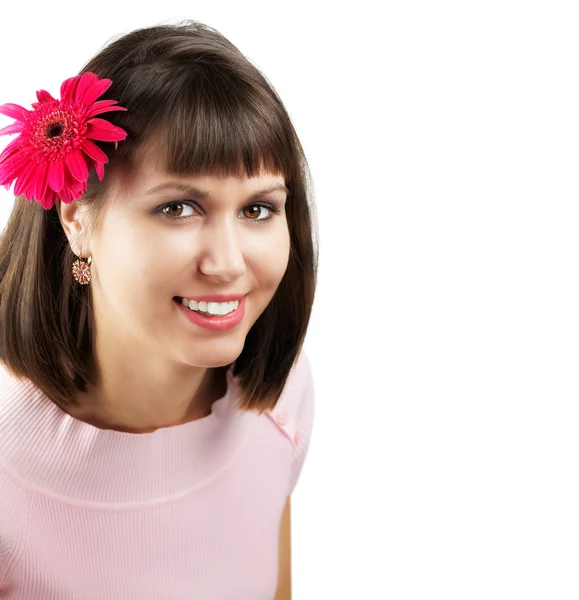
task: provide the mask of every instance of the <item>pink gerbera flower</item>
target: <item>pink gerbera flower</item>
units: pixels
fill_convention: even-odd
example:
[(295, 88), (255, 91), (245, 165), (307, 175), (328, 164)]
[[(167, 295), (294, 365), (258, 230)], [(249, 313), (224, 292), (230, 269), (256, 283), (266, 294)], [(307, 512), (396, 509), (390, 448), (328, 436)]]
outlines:
[(5, 104), (0, 106), (0, 113), (15, 119), (15, 123), (0, 130), (0, 135), (19, 133), (18, 137), (12, 140), (0, 155), (0, 184), (8, 189), (15, 180), (14, 195), (24, 194), (29, 201), (34, 199), (47, 209), (51, 208), (59, 198), (66, 204), (81, 197), (86, 190), (89, 170), (93, 165), (100, 181), (104, 175), (104, 166), (108, 161), (107, 155), (90, 140), (117, 142), (126, 139), (127, 131), (95, 116), (106, 112), (127, 109), (117, 105), (117, 100), (106, 100), (96, 101), (113, 83), (108, 79), (100, 79), (93, 73), (88, 72), (65, 80), (61, 87), (61, 99), (57, 100), (44, 90), (37, 91), (38, 102), (31, 104), (34, 110), (30, 111), (16, 104)]

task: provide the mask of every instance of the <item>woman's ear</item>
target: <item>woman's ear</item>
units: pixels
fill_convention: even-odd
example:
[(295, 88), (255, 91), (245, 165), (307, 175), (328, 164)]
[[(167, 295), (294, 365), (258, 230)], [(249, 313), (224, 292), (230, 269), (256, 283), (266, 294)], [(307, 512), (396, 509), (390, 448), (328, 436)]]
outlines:
[(88, 215), (82, 204), (76, 201), (67, 204), (59, 200), (56, 205), (57, 212), (64, 231), (74, 254), (80, 257), (90, 256), (90, 250), (88, 246), (89, 237), (88, 224)]

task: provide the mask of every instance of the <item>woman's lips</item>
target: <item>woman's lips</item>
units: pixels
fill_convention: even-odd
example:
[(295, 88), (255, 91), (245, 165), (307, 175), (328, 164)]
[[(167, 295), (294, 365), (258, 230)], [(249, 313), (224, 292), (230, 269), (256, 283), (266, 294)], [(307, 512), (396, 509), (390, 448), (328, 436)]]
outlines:
[[(174, 298), (179, 308), (189, 321), (195, 325), (209, 330), (218, 331), (225, 331), (237, 326), (243, 319), (245, 312), (245, 300), (246, 296), (244, 295), (239, 300), (238, 308), (225, 315), (215, 315), (203, 314), (184, 306), (181, 301), (182, 299), (178, 297)], [(211, 300), (209, 301), (217, 302), (217, 300)], [(227, 302), (231, 300), (223, 300)]]

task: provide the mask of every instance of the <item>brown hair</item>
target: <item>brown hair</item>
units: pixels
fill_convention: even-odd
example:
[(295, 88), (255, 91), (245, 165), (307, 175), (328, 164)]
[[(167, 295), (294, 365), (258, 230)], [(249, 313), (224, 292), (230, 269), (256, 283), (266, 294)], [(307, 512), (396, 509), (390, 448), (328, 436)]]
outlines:
[[(108, 175), (116, 169), (134, 165), (141, 150), (152, 140), (158, 140), (166, 154), (166, 170), (175, 174), (256, 175), (263, 169), (284, 176), (289, 192), (286, 209), (291, 245), (288, 268), (271, 302), (248, 333), (242, 353), (235, 362), (235, 375), (239, 376), (242, 393), (239, 407), (260, 412), (275, 407), (291, 368), (303, 344), (311, 312), (316, 282), (317, 252), (311, 200), (311, 179), (304, 152), (282, 101), (265, 78), (238, 49), (214, 29), (192, 20), (175, 25), (162, 25), (136, 30), (108, 43), (83, 69), (114, 82), (101, 99), (114, 99), (128, 111), (107, 113), (106, 119), (127, 131), (128, 137), (115, 148), (113, 143), (97, 142), (110, 158), (102, 183), (91, 170), (86, 193), (81, 200), (97, 216), (108, 186)], [(59, 405), (75, 404), (78, 391), (86, 391), (88, 383), (95, 383), (94, 330), (90, 286), (79, 286), (70, 278), (74, 257), (55, 207), (49, 210), (18, 196), (0, 244), (0, 360), (16, 375), (28, 378)]]

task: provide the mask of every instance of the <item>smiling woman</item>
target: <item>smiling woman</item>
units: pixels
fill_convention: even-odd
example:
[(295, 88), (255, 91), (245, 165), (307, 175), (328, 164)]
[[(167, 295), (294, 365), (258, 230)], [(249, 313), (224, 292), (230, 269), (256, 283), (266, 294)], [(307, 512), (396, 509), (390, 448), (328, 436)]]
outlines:
[[(0, 505), (0, 597), (78, 597), (137, 598), (229, 598), (268, 599), (289, 597), (289, 500), (307, 455), (313, 423), (313, 385), (308, 361), (302, 351), (314, 297), (317, 257), (307, 161), (285, 108), (270, 84), (228, 40), (204, 24), (189, 22), (134, 31), (109, 44), (62, 88), (63, 101), (41, 91), (35, 107), (47, 124), (27, 137), (18, 123), (3, 133), (21, 133), (0, 157), (0, 179), (17, 178), (18, 196), (0, 247)], [(29, 123), (24, 108), (6, 104), (1, 109)]]

